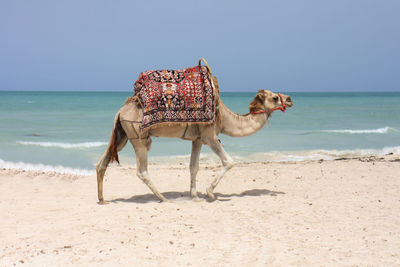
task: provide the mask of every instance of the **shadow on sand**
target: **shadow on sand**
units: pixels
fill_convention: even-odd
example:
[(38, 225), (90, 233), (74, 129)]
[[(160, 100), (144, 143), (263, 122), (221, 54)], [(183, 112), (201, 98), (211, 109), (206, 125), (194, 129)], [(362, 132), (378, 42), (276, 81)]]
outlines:
[[(267, 195), (272, 196), (276, 196), (279, 194), (285, 194), (284, 192), (274, 191), (269, 190), (265, 189), (253, 189), (251, 190), (246, 190), (239, 194), (236, 193), (230, 194), (214, 193), (218, 201), (230, 201), (232, 197), (260, 196)], [(158, 198), (155, 197), (151, 192), (147, 194), (139, 195), (132, 196), (131, 198), (119, 198), (108, 201), (114, 203), (120, 202), (143, 203), (155, 202), (159, 202)], [(176, 201), (180, 201), (185, 200), (183, 201), (191, 200), (189, 191), (181, 192), (170, 191), (161, 193), (169, 200)], [(198, 193), (199, 198), (209, 202), (211, 202), (207, 195), (202, 193)]]

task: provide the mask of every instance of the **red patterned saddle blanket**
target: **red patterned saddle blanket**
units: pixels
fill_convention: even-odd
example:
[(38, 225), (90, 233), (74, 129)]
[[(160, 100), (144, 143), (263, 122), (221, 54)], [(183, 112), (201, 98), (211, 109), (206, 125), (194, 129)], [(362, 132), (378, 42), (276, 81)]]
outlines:
[(143, 110), (143, 121), (141, 127), (142, 131), (147, 130), (153, 127), (165, 124), (174, 125), (179, 124), (183, 125), (196, 124), (210, 124), (214, 122), (215, 116), (215, 93), (212, 84), (212, 77), (207, 67), (199, 65), (191, 68), (176, 70), (152, 70), (141, 73), (138, 80), (134, 83), (135, 96), (137, 96), (141, 102)]

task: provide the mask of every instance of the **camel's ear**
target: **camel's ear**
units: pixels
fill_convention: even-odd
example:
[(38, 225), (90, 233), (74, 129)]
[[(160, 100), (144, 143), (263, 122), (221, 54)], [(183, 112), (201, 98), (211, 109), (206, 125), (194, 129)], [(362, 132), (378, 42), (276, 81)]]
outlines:
[(259, 89), (259, 93), (255, 96), (259, 98), (262, 103), (265, 99), (265, 95), (262, 91), (262, 89), (260, 93), (260, 91)]
[(249, 107), (250, 112), (254, 112), (264, 110), (263, 108), (263, 104), (265, 97), (266, 96), (262, 93), (258, 93), (250, 104)]

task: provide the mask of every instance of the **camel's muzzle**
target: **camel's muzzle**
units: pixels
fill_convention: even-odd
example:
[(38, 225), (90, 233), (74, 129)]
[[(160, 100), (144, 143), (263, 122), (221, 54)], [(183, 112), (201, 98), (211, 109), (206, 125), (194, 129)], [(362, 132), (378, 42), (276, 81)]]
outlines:
[(287, 97), (285, 101), (285, 105), (288, 107), (292, 107), (294, 105), (290, 97)]

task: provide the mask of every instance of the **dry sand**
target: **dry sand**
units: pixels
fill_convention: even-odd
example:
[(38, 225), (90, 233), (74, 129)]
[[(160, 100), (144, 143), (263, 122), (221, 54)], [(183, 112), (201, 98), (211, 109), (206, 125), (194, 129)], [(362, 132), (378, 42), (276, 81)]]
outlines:
[[(135, 175), (135, 166), (113, 166), (106, 172), (105, 199), (110, 201), (110, 205), (97, 205), (96, 176), (87, 177), (9, 170), (0, 170), (0, 266), (26, 265), (33, 266), (99, 265), (110, 266), (124, 265), (137, 266), (367, 266), (400, 266), (400, 162), (397, 156), (386, 156), (382, 158), (367, 158), (351, 160), (239, 164), (229, 171), (216, 189), (218, 200), (213, 202), (195, 202), (188, 199), (189, 171), (186, 165), (150, 166), (150, 173), (155, 184), (174, 203), (159, 203), (149, 190)], [(203, 194), (220, 167), (201, 165), (198, 177), (198, 190)]]

